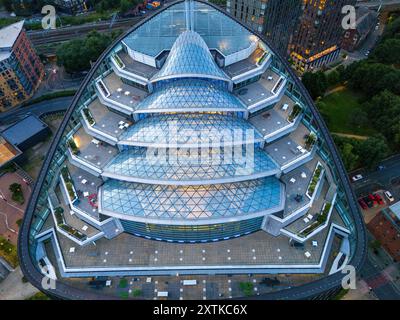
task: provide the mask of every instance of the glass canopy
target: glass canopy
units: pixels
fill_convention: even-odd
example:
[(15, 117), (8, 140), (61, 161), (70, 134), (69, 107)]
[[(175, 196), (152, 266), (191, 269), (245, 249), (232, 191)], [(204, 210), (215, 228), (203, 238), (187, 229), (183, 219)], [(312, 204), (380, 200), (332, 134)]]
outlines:
[(183, 114), (160, 114), (145, 118), (130, 126), (119, 138), (119, 144), (123, 145), (146, 146), (155, 146), (166, 147), (174, 143), (187, 146), (199, 146), (230, 145), (248, 143), (263, 142), (263, 136), (247, 121), (241, 118), (226, 115), (212, 114), (194, 114), (187, 113)]
[[(183, 2), (174, 5), (154, 17), (149, 21), (128, 35), (123, 41), (130, 49), (150, 56), (155, 57), (163, 51), (171, 49), (177, 37), (186, 30), (193, 30), (200, 34), (210, 49), (215, 49), (225, 56), (238, 52), (247, 48), (254, 42), (258, 40), (256, 36), (252, 35), (248, 30), (224, 14), (205, 4), (196, 2), (187, 3)], [(186, 10), (191, 12), (191, 14), (186, 14)], [(187, 5), (191, 7), (186, 9)]]
[(100, 189), (102, 210), (106, 212), (141, 217), (170, 220), (183, 219), (203, 219), (232, 217), (254, 213), (264, 214), (270, 210), (277, 210), (281, 204), (281, 184), (275, 176), (238, 183), (231, 183), (211, 185), (185, 186), (170, 186), (132, 183), (115, 180), (107, 180)]
[(221, 180), (237, 181), (254, 177), (268, 176), (276, 174), (278, 170), (277, 166), (265, 152), (260, 149), (252, 149), (246, 150), (245, 146), (239, 146), (239, 148), (231, 149), (229, 153), (221, 148), (214, 148), (210, 153), (209, 149), (200, 153), (199, 149), (165, 149), (161, 153), (159, 149), (131, 148), (120, 153), (105, 167), (104, 171), (106, 175), (123, 180), (137, 182), (150, 181), (164, 181), (172, 185), (177, 184), (190, 184), (201, 180), (203, 184), (212, 182), (217, 183)]
[(158, 81), (164, 79), (188, 77), (197, 77), (210, 78), (224, 80), (229, 80), (223, 72), (215, 63), (207, 45), (198, 33), (189, 30), (180, 34), (180, 35), (176, 40), (167, 59), (162, 68), (158, 73), (154, 75), (151, 81)]
[(244, 112), (248, 110), (235, 96), (223, 88), (223, 86), (219, 81), (196, 79), (178, 79), (170, 81), (159, 83), (156, 87), (154, 92), (138, 104), (134, 112), (135, 113), (175, 112), (202, 112), (209, 111), (216, 112), (239, 111)]

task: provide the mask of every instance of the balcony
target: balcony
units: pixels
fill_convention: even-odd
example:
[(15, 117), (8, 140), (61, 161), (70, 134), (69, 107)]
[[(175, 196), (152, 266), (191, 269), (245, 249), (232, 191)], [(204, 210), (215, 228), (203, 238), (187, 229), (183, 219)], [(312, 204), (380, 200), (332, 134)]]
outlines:
[(295, 131), (288, 135), (264, 147), (264, 149), (277, 163), (284, 174), (311, 160), (315, 152), (315, 140), (313, 144), (309, 144), (309, 136), (314, 134), (312, 133), (301, 123)]
[(99, 186), (103, 183), (102, 179), (95, 176), (82, 169), (71, 164), (66, 161), (65, 166), (70, 178), (70, 181), (73, 186), (75, 195), (74, 201), (69, 197), (67, 197), (67, 190), (64, 183), (60, 184), (61, 193), (66, 203), (69, 203), (71, 210), (77, 214), (86, 217), (94, 222), (92, 224), (100, 224), (98, 223), (105, 219), (98, 213), (97, 204), (97, 191)]
[(145, 64), (134, 60), (126, 53), (124, 51), (120, 51), (120, 52), (113, 55), (110, 59), (112, 63), (112, 67), (115, 73), (119, 76), (138, 83), (142, 85), (147, 85), (150, 78), (159, 70), (154, 67)]
[[(312, 209), (321, 208), (324, 201), (332, 202), (333, 196), (336, 192), (336, 186), (329, 174), (323, 175), (321, 180), (316, 185), (315, 192), (311, 198), (307, 197), (307, 193), (315, 168), (319, 163), (323, 163), (319, 156), (316, 156), (313, 160), (297, 168), (289, 173), (282, 176), (281, 180), (285, 185), (286, 192), (285, 207), (283, 212), (278, 215), (271, 215), (268, 224), (263, 225), (263, 229), (275, 235), (281, 234), (283, 229), (301, 217), (309, 219), (303, 222), (309, 223), (312, 219), (306, 216), (311, 212), (308, 212)], [(308, 226), (303, 223), (304, 227)]]
[(267, 52), (260, 48), (258, 48), (246, 59), (242, 60), (223, 68), (223, 70), (232, 80), (236, 84), (251, 78), (262, 73), (266, 71), (269, 66), (271, 62), (271, 53)]
[(99, 141), (86, 133), (83, 127), (81, 127), (68, 142), (68, 156), (71, 163), (87, 171), (92, 174), (99, 176), (102, 172), (102, 168), (112, 159), (118, 154), (118, 149), (104, 142)]
[(87, 105), (89, 106), (81, 111), (82, 117), (82, 123), (87, 133), (112, 145), (115, 145), (118, 141), (119, 136), (126, 130), (126, 128), (132, 124), (128, 117), (123, 116), (114, 112), (105, 106), (97, 99)]
[(305, 214), (293, 222), (284, 227), (281, 232), (291, 238), (299, 242), (303, 242), (313, 237), (327, 227), (329, 224), (336, 200), (337, 195), (336, 190), (336, 186), (325, 183), (322, 187), (320, 194), (314, 201), (311, 208)]
[(108, 75), (102, 79), (96, 80), (96, 87), (98, 95), (100, 102), (118, 111), (128, 115), (131, 115), (134, 110), (135, 106), (147, 95), (146, 91), (137, 88), (126, 84), (122, 82), (120, 78), (113, 72)]
[(298, 126), (300, 122), (302, 115), (301, 111), (299, 111), (299, 106), (290, 98), (285, 94), (280, 101), (280, 102), (275, 105), (274, 108), (265, 111), (255, 116), (249, 118), (249, 122), (253, 124), (262, 134), (267, 143), (269, 143), (295, 130)]
[(62, 234), (70, 239), (80, 245), (84, 245), (91, 242), (96, 240), (103, 236), (103, 232), (100, 231), (83, 221), (71, 210), (69, 206), (64, 204), (60, 199), (62, 199), (62, 193), (58, 185), (56, 189), (48, 199), (50, 210), (53, 218), (54, 224), (58, 232)]
[(286, 83), (286, 79), (273, 71), (269, 68), (262, 76), (259, 80), (235, 91), (235, 95), (246, 105), (248, 110), (253, 113), (279, 101), (283, 96)]

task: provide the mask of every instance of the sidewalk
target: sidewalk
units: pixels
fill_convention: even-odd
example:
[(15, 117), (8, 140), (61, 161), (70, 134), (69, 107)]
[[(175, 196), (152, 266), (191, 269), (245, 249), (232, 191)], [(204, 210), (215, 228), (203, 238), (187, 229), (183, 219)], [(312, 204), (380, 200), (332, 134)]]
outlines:
[(0, 284), (0, 300), (25, 300), (40, 291), (37, 289), (28, 282), (23, 284), (22, 279), (23, 275), (21, 271), (20, 267), (17, 267), (15, 271), (10, 273)]

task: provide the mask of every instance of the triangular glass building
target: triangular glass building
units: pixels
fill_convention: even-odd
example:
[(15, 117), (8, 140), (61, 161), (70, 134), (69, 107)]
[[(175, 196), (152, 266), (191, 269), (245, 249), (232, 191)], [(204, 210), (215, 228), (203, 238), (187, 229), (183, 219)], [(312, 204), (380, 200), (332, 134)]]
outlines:
[[(315, 290), (304, 291), (303, 298), (335, 292), (340, 285), (340, 270), (347, 264), (359, 267), (365, 252), (363, 223), (341, 161), (325, 125), (304, 88), (288, 66), (261, 37), (215, 6), (202, 1), (187, 0), (171, 3), (134, 27), (119, 39), (104, 53), (88, 75), (67, 112), (44, 164), (27, 211), (20, 237), (21, 267), (29, 280), (39, 288), (43, 275), (57, 276), (57, 287), (46, 289), (48, 293), (61, 298), (99, 298), (101, 293), (76, 288), (68, 279), (95, 277), (204, 274), (314, 274)], [(268, 298), (279, 298), (279, 293), (265, 293)], [(327, 273), (332, 281), (322, 285)]]

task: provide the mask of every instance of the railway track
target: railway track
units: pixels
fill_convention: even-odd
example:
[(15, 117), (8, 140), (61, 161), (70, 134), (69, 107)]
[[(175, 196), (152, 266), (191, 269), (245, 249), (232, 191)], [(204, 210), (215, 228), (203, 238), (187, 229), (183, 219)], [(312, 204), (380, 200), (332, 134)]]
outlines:
[(67, 41), (76, 38), (83, 37), (91, 31), (95, 30), (99, 32), (110, 32), (119, 29), (126, 30), (141, 20), (143, 17), (141, 16), (128, 19), (117, 21), (113, 23), (112, 27), (110, 27), (110, 21), (86, 24), (77, 26), (65, 27), (52, 30), (28, 31), (27, 34), (29, 38), (35, 46)]

